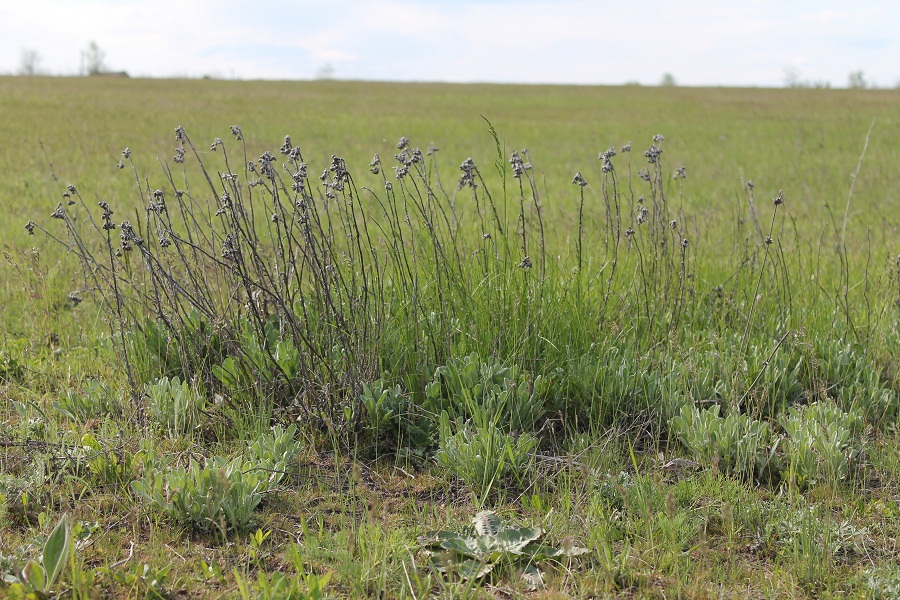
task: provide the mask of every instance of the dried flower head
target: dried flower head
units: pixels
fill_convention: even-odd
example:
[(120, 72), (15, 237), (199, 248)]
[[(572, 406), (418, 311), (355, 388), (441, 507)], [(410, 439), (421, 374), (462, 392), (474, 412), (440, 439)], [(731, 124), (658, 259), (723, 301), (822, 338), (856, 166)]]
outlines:
[(119, 169), (124, 169), (125, 165), (124, 164), (121, 160), (119, 160), (116, 165), (116, 168)]
[(76, 306), (84, 300), (80, 296), (78, 291), (73, 291), (68, 294), (67, 298), (71, 302), (73, 306)]
[(631, 152), (632, 145), (630, 141), (621, 147), (620, 152), (624, 153), (629, 152)]
[(768, 235), (767, 235), (764, 240), (766, 245), (770, 245), (775, 241)]
[(293, 148), (292, 141), (290, 135), (285, 135), (282, 146), (280, 148), (280, 152), (284, 155), (289, 154)]
[(580, 172), (576, 172), (575, 176), (573, 177), (572, 184), (578, 185), (584, 187), (588, 185), (587, 181), (585, 180)]
[(64, 208), (62, 203), (58, 203), (58, 205), (51, 215), (51, 218), (58, 219), (65, 219), (65, 215)]
[(438, 153), (439, 149), (433, 142), (431, 143), (430, 143), (425, 153), (429, 156), (433, 156), (437, 151)]
[(675, 220), (673, 219), (669, 224), (670, 228), (674, 230), (677, 226), (677, 220)]
[(236, 125), (231, 125), (230, 128), (231, 133), (235, 136), (236, 140), (241, 141), (243, 140), (242, 133), (242, 131), (240, 127)]
[(518, 267), (524, 270), (530, 270), (533, 266), (532, 261), (529, 256), (525, 256), (521, 262), (519, 263)]
[(783, 205), (784, 201), (783, 190), (780, 190), (778, 194), (773, 200), (774, 205), (777, 206)]
[(34, 231), (36, 227), (36, 223), (32, 220), (29, 220), (25, 225), (25, 227), (29, 235), (34, 235)]
[(634, 231), (630, 226), (627, 230), (626, 228), (625, 234), (626, 238), (630, 238), (631, 237), (636, 233)]
[(222, 145), (224, 148), (224, 144), (222, 139), (218, 137), (216, 137), (211, 144), (210, 149), (210, 151), (216, 151), (218, 146)]
[(379, 154), (376, 153), (370, 163), (370, 172), (373, 174), (379, 174), (381, 169), (381, 163), (380, 159)]
[(121, 154), (122, 154), (123, 158), (128, 159), (131, 157), (131, 151), (129, 147), (125, 147), (127, 148), (124, 148)]
[(460, 166), (459, 168), (462, 172), (458, 184), (458, 189), (462, 189), (464, 187), (471, 187), (473, 190), (477, 188), (475, 177), (477, 170), (476, 166), (472, 158), (468, 157)]
[(409, 146), (410, 142), (409, 138), (405, 136), (401, 136), (403, 137), (400, 137), (397, 143), (397, 148), (400, 150), (406, 149)]
[(518, 151), (514, 150), (513, 151), (510, 156), (509, 163), (511, 164), (514, 178), (520, 178), (524, 174), (525, 170), (524, 163)]
[(681, 246), (683, 250), (687, 248), (688, 246), (688, 240), (687, 238), (683, 238), (681, 244)]
[(182, 125), (175, 128), (175, 136), (176, 140), (179, 144), (183, 144), (185, 141), (185, 131)]
[(644, 154), (650, 164), (658, 164), (659, 158), (663, 151), (657, 145), (653, 144), (648, 149)]
[(682, 180), (686, 178), (686, 166), (682, 166), (678, 168), (673, 176), (673, 179), (676, 180), (682, 179)]
[(175, 148), (175, 155), (172, 160), (176, 163), (185, 163), (185, 148), (180, 146)]

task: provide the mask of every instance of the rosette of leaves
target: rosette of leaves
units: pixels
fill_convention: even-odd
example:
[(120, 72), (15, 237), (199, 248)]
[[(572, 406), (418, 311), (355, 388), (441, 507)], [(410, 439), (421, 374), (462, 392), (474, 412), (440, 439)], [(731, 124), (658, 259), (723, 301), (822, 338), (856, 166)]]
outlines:
[(556, 547), (540, 543), (544, 532), (540, 527), (505, 526), (493, 511), (481, 511), (474, 516), (472, 529), (463, 533), (445, 530), (433, 532), (419, 538), (423, 551), (437, 570), (444, 573), (452, 573), (465, 580), (482, 578), (504, 568), (528, 590), (534, 590), (543, 586), (543, 572), (540, 567), (541, 563), (576, 557), (589, 551), (571, 543)]

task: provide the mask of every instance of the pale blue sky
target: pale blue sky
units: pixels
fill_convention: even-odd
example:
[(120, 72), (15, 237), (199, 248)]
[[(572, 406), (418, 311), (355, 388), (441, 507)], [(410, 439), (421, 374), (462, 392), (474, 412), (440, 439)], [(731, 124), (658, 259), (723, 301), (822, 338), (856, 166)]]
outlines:
[(333, 0), (326, 2), (271, 0), (28, 0), (0, 0), (0, 74), (17, 72), (23, 48), (38, 51), (42, 70), (55, 74), (77, 74), (82, 50), (93, 40), (105, 51), (108, 67), (138, 76), (204, 76), (251, 79), (310, 79), (329, 63), (336, 78), (405, 81), (499, 82), (613, 84), (632, 82), (655, 85), (667, 71), (684, 85), (783, 86), (788, 70), (801, 80), (845, 86), (851, 71), (863, 71), (868, 81), (891, 88), (900, 82), (900, 0), (756, 0), (542, 1), (520, 0), (418, 0)]

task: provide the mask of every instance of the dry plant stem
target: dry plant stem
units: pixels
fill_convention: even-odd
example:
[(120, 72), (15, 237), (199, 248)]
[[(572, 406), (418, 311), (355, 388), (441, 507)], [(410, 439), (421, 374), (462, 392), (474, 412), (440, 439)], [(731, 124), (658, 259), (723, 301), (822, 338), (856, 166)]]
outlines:
[(762, 278), (765, 272), (765, 267), (769, 252), (769, 247), (772, 234), (774, 230), (774, 226), (779, 204), (776, 202), (768, 235), (764, 242), (765, 246), (765, 250), (759, 274), (748, 312), (747, 320), (744, 331), (740, 355), (743, 356), (746, 352), (747, 347), (749, 343), (749, 332), (752, 320), (754, 309), (756, 305)]
[(872, 132), (876, 123), (877, 118), (873, 118), (864, 141), (864, 145), (855, 170), (851, 178), (851, 183), (849, 191), (842, 224), (841, 237), (841, 245), (845, 247), (845, 236), (849, 213), (850, 204), (853, 196), (854, 188), (866, 154)]
[(738, 407), (742, 406), (745, 400), (755, 387), (769, 366), (772, 359), (778, 350), (792, 332), (788, 330), (780, 339), (775, 346), (770, 354), (764, 362), (763, 367), (743, 395), (738, 403)]

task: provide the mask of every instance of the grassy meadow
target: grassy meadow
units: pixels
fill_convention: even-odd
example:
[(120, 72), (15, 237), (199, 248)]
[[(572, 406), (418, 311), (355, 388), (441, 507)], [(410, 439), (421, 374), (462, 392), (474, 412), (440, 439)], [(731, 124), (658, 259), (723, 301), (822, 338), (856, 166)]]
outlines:
[(900, 598), (900, 436), (900, 111), (898, 90), (726, 89), (107, 79), (0, 77), (0, 443), (0, 595), (24, 598), (625, 597)]

